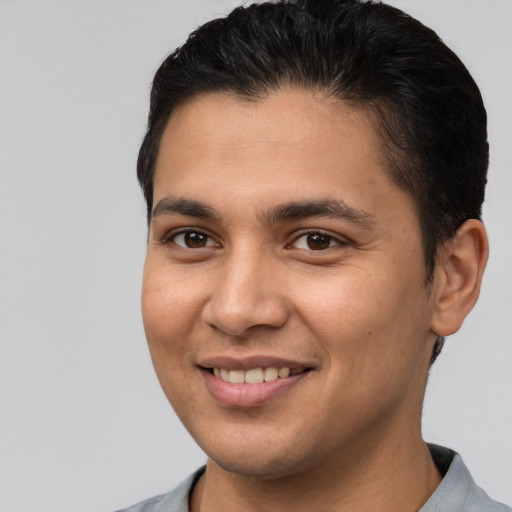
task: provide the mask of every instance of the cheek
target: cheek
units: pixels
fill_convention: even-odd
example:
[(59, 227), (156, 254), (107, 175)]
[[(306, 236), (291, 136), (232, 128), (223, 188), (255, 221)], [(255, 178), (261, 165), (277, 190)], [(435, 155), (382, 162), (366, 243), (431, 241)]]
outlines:
[(298, 314), (309, 329), (331, 355), (332, 364), (348, 365), (357, 358), (359, 363), (367, 360), (368, 364), (386, 364), (386, 358), (395, 359), (415, 347), (408, 341), (414, 338), (419, 341), (428, 334), (428, 314), (425, 316), (426, 304), (426, 292), (422, 290), (420, 278), (400, 276), (400, 272), (390, 273), (388, 268), (386, 272), (372, 272), (367, 268), (346, 268), (337, 274), (326, 275), (321, 279), (312, 280), (307, 286), (296, 287), (294, 291)]
[(183, 276), (181, 277), (163, 265), (152, 263), (150, 259), (145, 265), (142, 292), (142, 315), (148, 341), (158, 341), (163, 342), (167, 339), (171, 339), (179, 335), (180, 331), (186, 331), (193, 320), (192, 312), (195, 306), (196, 300), (193, 292), (198, 288)]
[(166, 380), (179, 378), (180, 372), (187, 361), (187, 335), (192, 328), (194, 319), (192, 312), (193, 306), (186, 293), (187, 289), (174, 280), (170, 280), (163, 272), (153, 272), (146, 265), (142, 290), (142, 314), (145, 332), (153, 364), (164, 389)]
[(179, 294), (168, 288), (162, 278), (154, 279), (145, 273), (142, 294), (142, 313), (145, 332), (151, 358), (158, 379), (167, 398), (174, 408), (180, 408), (180, 404), (189, 402), (193, 396), (187, 385), (186, 372), (189, 368), (190, 350), (187, 341), (187, 331), (186, 314), (187, 304)]
[(350, 424), (367, 422), (369, 417), (381, 417), (414, 399), (409, 397), (408, 391), (413, 390), (412, 396), (422, 396), (428, 356), (426, 352), (428, 324), (424, 309), (424, 295), (412, 281), (402, 281), (393, 285), (393, 280), (375, 279), (367, 272), (364, 278), (346, 275), (331, 286), (326, 281), (322, 287), (310, 288), (308, 295), (301, 298), (302, 306), (299, 312), (313, 337), (320, 344), (325, 355), (325, 390), (331, 392), (324, 414), (328, 418), (334, 403), (344, 412), (343, 419)]

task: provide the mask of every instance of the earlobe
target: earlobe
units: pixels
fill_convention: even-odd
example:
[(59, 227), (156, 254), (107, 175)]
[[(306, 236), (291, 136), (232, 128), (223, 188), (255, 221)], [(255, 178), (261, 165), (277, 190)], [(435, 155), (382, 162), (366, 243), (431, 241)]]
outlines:
[(464, 320), (475, 304), (479, 295), (481, 282), (488, 256), (488, 240), (484, 225), (476, 219), (470, 219), (461, 225), (454, 237), (440, 249), (434, 277), (434, 309), (432, 320), (431, 330), (439, 336), (445, 336), (450, 335), (458, 331)]

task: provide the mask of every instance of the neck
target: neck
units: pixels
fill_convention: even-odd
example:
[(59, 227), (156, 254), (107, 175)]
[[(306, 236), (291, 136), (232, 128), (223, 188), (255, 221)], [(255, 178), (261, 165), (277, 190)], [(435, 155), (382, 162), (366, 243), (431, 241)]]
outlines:
[(381, 443), (373, 447), (368, 445), (362, 449), (353, 449), (327, 463), (281, 478), (265, 479), (227, 472), (213, 461), (209, 459), (206, 471), (191, 494), (190, 512), (233, 512), (241, 510), (249, 512), (309, 512), (313, 510), (317, 512), (361, 512), (371, 510), (375, 512), (408, 512), (420, 509), (440, 483), (441, 477), (422, 439), (419, 435), (417, 439), (401, 439), (394, 443)]

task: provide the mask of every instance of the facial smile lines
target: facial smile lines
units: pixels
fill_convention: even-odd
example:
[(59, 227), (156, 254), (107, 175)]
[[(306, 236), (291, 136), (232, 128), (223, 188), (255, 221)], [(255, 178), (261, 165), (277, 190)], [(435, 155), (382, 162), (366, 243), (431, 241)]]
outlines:
[(213, 374), (218, 378), (228, 383), (239, 384), (245, 383), (248, 384), (260, 384), (264, 382), (269, 382), (274, 381), (280, 378), (284, 378), (304, 372), (307, 369), (297, 369), (291, 370), (287, 367), (283, 367), (279, 368), (275, 367), (258, 367), (247, 370), (233, 369), (231, 370), (223, 368), (213, 367)]

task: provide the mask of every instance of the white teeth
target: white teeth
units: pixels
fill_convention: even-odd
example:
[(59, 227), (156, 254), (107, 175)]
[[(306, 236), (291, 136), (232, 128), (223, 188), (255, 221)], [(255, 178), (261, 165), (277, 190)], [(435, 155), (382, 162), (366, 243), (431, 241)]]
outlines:
[(262, 369), (260, 368), (254, 368), (256, 369), (252, 369), (245, 372), (245, 377), (244, 379), (246, 383), (253, 384), (262, 383), (264, 380), (264, 373)]
[(284, 367), (280, 369), (278, 374), (280, 378), (284, 378), (289, 376), (290, 374), (290, 369), (286, 367)]
[(266, 382), (276, 380), (278, 377), (278, 369), (273, 367), (269, 367), (271, 368), (266, 368), (264, 371), (264, 379)]
[(229, 382), (234, 383), (244, 383), (245, 373), (243, 370), (232, 370), (230, 371), (229, 372)]
[[(263, 368), (254, 368), (246, 371), (242, 370), (229, 370), (221, 368), (213, 368), (213, 372), (215, 376), (226, 382), (241, 384), (241, 383), (254, 384), (273, 381), (279, 378), (285, 378), (290, 376), (290, 369), (286, 367), (279, 368), (275, 367)], [(296, 372), (299, 374), (302, 370)]]

